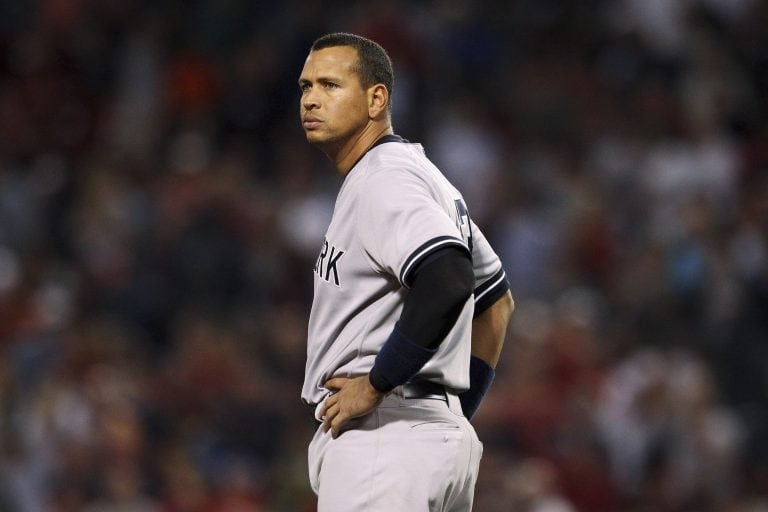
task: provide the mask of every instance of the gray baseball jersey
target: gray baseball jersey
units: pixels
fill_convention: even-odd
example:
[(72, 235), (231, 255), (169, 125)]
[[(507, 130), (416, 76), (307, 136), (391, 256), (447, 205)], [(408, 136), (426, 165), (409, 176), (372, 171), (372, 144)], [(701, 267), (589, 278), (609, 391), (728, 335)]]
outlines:
[(476, 303), (493, 296), (497, 288), (507, 286), (501, 263), (480, 231), (470, 218), (461, 195), (427, 158), (421, 145), (412, 144), (397, 136), (386, 136), (363, 156), (348, 173), (338, 194), (332, 219), (314, 269), (314, 297), (309, 321), (306, 370), (302, 393), (302, 400), (313, 405), (321, 402), (329, 393), (322, 384), (334, 376), (355, 377), (369, 372), (380, 349), (387, 339), (400, 316), (404, 298), (419, 263), (435, 250), (448, 246), (456, 246), (471, 253), (476, 281), (474, 297), (468, 299), (457, 321), (440, 345), (436, 354), (421, 370), (416, 378), (431, 380), (458, 392), (469, 388), (469, 364), (471, 345), (471, 326)]

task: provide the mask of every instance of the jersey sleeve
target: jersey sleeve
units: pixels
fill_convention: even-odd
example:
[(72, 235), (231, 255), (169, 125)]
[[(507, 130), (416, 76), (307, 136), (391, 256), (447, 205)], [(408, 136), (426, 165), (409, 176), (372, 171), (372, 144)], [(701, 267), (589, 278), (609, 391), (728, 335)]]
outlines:
[(492, 305), (508, 291), (510, 287), (500, 260), (479, 228), (470, 219), (472, 235), (472, 256), (475, 279), (474, 298), (475, 302), (474, 317), (478, 316)]
[(368, 177), (359, 199), (357, 227), (363, 250), (372, 266), (378, 271), (390, 273), (405, 287), (410, 287), (414, 269), (427, 257), (438, 249), (449, 246), (457, 246), (470, 253), (468, 245), (462, 238), (462, 234), (451, 211), (432, 194), (427, 184), (417, 176), (404, 170), (386, 169), (375, 173)]

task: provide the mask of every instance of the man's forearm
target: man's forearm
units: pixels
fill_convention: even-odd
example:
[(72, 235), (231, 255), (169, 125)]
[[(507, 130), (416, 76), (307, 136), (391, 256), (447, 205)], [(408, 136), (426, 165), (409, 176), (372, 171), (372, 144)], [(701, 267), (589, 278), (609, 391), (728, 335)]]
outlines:
[(507, 326), (511, 315), (514, 309), (514, 302), (509, 291), (482, 313), (474, 318), (472, 326), (471, 350), (473, 356), (483, 360), (495, 369), (499, 359), (506, 335)]
[(468, 419), (472, 418), (479, 407), (495, 376), (495, 368), (498, 362), (504, 342), (508, 322), (514, 308), (514, 303), (508, 290), (496, 302), (473, 319), (472, 346), (472, 355), (469, 368), (470, 388), (459, 395), (463, 412)]

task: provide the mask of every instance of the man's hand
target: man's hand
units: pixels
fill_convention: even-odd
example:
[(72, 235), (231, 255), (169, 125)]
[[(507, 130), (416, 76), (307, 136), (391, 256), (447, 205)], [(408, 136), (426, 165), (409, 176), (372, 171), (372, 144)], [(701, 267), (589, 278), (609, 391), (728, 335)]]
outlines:
[(332, 435), (334, 439), (340, 435), (345, 424), (351, 419), (366, 415), (378, 406), (385, 396), (371, 385), (368, 374), (354, 378), (335, 377), (327, 381), (324, 385), (328, 390), (338, 390), (326, 400), (321, 415), (324, 431), (332, 430)]

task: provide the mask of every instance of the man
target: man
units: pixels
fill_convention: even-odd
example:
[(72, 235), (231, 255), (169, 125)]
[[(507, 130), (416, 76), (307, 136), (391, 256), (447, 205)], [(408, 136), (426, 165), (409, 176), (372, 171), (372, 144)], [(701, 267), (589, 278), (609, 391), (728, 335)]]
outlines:
[(308, 141), (324, 152), (344, 178), (329, 228), (315, 266), (314, 298), (308, 327), (308, 354), (302, 400), (315, 407), (316, 417), (321, 423), (309, 447), (309, 478), (318, 498), (318, 512), (470, 511), (482, 448), (469, 421), (492, 380), (513, 303), (500, 261), (470, 218), (461, 196), (429, 160), (421, 147), (393, 134), (390, 116), (393, 73), (390, 58), (377, 43), (352, 34), (336, 33), (321, 37), (313, 44), (300, 76), (300, 118)]

